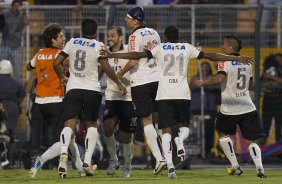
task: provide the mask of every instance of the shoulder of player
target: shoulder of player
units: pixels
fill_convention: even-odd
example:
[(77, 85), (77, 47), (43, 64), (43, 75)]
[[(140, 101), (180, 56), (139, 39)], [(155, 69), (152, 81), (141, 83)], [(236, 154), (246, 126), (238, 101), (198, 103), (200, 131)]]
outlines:
[(41, 48), (43, 49), (39, 49), (39, 50), (36, 54), (36, 55), (43, 54), (55, 54), (59, 52), (60, 51), (62, 50), (55, 48)]

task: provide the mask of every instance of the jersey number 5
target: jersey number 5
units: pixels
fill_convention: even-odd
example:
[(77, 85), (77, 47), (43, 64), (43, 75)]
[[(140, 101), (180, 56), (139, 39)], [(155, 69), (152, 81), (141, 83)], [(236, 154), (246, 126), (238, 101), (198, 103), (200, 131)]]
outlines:
[(246, 76), (245, 71), (246, 73), (246, 68), (238, 68), (237, 83), (237, 89), (240, 89), (241, 90), (246, 88)]

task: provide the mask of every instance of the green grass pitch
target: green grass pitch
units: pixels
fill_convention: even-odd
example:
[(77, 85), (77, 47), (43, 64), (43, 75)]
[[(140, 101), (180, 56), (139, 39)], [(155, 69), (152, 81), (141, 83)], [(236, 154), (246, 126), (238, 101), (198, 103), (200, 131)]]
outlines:
[(64, 183), (71, 184), (175, 184), (221, 184), (278, 184), (282, 183), (282, 169), (280, 170), (266, 170), (267, 178), (257, 178), (255, 170), (245, 170), (242, 176), (228, 176), (225, 170), (177, 170), (177, 179), (175, 180), (168, 179), (166, 171), (164, 171), (159, 175), (153, 175), (152, 170), (133, 170), (133, 176), (130, 178), (125, 178), (121, 177), (121, 171), (117, 171), (114, 176), (107, 176), (104, 170), (97, 170), (94, 177), (87, 177), (79, 178), (76, 171), (68, 171), (67, 178), (63, 179), (59, 178), (56, 170), (40, 170), (35, 178), (30, 178), (27, 170), (0, 170), (0, 184), (27, 184), (52, 184), (50, 183), (60, 184)]

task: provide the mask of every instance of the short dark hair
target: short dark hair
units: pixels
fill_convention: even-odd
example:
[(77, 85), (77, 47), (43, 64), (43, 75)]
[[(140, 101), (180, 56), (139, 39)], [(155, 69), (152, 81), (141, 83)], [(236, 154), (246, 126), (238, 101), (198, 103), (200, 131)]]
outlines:
[(164, 34), (167, 39), (167, 41), (174, 43), (177, 43), (179, 40), (179, 31), (175, 26), (171, 25), (167, 27), (166, 28)]
[(242, 48), (242, 41), (238, 38), (239, 37), (233, 34), (229, 35), (227, 35), (226, 34), (225, 39), (230, 39), (236, 41), (231, 43), (233, 47), (236, 52), (240, 52), (240, 51)]
[(22, 7), (22, 0), (13, 0), (11, 4), (12, 7), (15, 3), (19, 3)]
[(48, 48), (52, 47), (52, 39), (57, 39), (58, 35), (63, 29), (59, 24), (56, 23), (52, 23), (48, 25), (44, 30), (42, 35), (44, 44), (45, 47)]
[(122, 28), (118, 26), (112, 26), (107, 29), (110, 30), (115, 29), (117, 32), (119, 36), (123, 36)]
[(97, 31), (97, 22), (93, 19), (89, 19), (87, 18), (83, 20), (81, 26), (82, 36), (85, 37), (91, 37), (95, 35), (96, 35)]

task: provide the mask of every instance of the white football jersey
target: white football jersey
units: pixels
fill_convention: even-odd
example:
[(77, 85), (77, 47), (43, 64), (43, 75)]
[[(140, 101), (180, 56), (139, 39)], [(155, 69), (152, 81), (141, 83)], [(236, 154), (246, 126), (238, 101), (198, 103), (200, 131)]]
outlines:
[(220, 113), (228, 115), (236, 115), (243, 114), (257, 110), (251, 99), (249, 95), (249, 90), (248, 90), (251, 77), (252, 77), (252, 65), (245, 65), (241, 64), (237, 61), (229, 61), (227, 62), (219, 62), (218, 67), (218, 74), (226, 75), (226, 79), (221, 85), (221, 97), (222, 99)]
[(70, 76), (66, 87), (66, 91), (73, 89), (81, 89), (92, 90), (100, 92), (100, 84), (98, 80), (98, 57), (100, 57), (99, 51), (104, 45), (104, 44), (94, 39), (80, 38), (73, 38), (68, 41), (66, 45), (62, 51), (68, 55), (69, 59), (69, 68)]
[[(131, 87), (132, 87), (149, 83), (159, 81), (158, 77), (157, 64), (155, 60), (156, 59), (153, 59), (141, 58), (138, 62), (129, 72), (130, 72), (131, 82)], [(154, 45), (160, 44), (160, 38), (158, 33), (154, 30), (150, 28), (140, 28), (136, 30), (135, 30), (133, 34), (129, 36), (129, 42), (128, 51), (143, 51), (145, 47), (149, 45), (156, 44)]]
[[(123, 77), (120, 79), (122, 83), (126, 86), (127, 91), (126, 95), (122, 96), (119, 89), (116, 84), (111, 79), (107, 78), (107, 87), (105, 93), (105, 99), (108, 100), (115, 100), (132, 101), (131, 96), (130, 80), (130, 76), (128, 72), (126, 73), (125, 73)], [(128, 59), (122, 59), (114, 58), (110, 58), (109, 60), (109, 64), (110, 64), (112, 68), (115, 72), (116, 73), (123, 69), (128, 61)], [(126, 47), (128, 46), (124, 46), (124, 49), (118, 52), (126, 52), (128, 48)]]
[(191, 98), (190, 91), (187, 80), (188, 64), (190, 59), (197, 58), (201, 52), (195, 48), (195, 47), (187, 43), (162, 43), (156, 46), (150, 50), (152, 55), (156, 60), (158, 64), (159, 76), (159, 84), (157, 93), (156, 100), (169, 99), (186, 99), (190, 100)]

